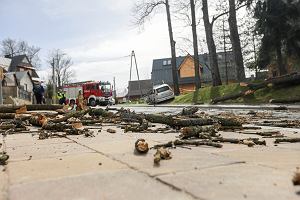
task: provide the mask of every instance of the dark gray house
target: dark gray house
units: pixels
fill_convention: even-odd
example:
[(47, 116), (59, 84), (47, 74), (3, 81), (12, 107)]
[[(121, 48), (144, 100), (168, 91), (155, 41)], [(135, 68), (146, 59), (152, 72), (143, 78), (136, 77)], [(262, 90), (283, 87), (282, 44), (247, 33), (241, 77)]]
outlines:
[[(176, 62), (179, 80), (180, 90), (194, 90), (195, 86), (194, 81), (195, 74), (193, 57), (190, 55), (185, 56), (181, 56), (177, 57)], [(161, 83), (166, 83), (172, 86), (173, 84), (171, 61), (171, 58), (165, 58), (161, 59), (154, 59), (152, 67), (151, 80), (154, 85), (163, 84)], [(199, 59), (200, 63), (199, 69), (202, 83), (210, 84), (212, 81), (212, 79), (208, 54), (199, 55)], [(228, 79), (230, 82), (234, 82), (237, 80), (235, 70), (236, 72), (236, 67), (233, 58), (233, 53), (228, 51), (226, 55), (227, 57), (227, 69)], [(222, 81), (225, 82), (226, 80), (226, 72), (225, 57), (225, 53), (219, 51), (218, 55), (218, 59), (219, 69)]]

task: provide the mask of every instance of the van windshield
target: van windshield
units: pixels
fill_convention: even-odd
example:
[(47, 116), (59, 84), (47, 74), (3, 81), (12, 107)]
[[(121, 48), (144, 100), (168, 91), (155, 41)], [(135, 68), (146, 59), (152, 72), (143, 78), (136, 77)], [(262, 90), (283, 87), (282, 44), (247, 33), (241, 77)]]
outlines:
[(157, 93), (160, 93), (170, 90), (168, 86), (166, 86), (156, 89)]

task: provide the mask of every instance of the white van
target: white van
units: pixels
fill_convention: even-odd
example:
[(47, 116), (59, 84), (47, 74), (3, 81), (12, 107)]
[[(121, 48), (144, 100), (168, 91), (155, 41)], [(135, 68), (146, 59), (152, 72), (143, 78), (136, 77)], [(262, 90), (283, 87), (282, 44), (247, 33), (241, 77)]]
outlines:
[(150, 95), (147, 97), (146, 102), (151, 104), (158, 103), (162, 102), (167, 100), (174, 99), (174, 93), (170, 86), (167, 84), (164, 84), (160, 85), (154, 86), (153, 91), (151, 91)]

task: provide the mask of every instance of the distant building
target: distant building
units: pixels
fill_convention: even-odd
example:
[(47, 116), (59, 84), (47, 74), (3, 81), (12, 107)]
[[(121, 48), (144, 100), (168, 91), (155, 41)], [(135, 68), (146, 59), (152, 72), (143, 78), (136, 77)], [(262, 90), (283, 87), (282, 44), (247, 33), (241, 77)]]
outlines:
[[(179, 85), (181, 90), (187, 90), (187, 91), (195, 89), (195, 85), (194, 78), (195, 80), (194, 60), (192, 55), (188, 55), (186, 56), (181, 56), (176, 58), (177, 71), (179, 79)], [(161, 59), (154, 59), (153, 62), (152, 69), (151, 80), (154, 85), (157, 85), (162, 83), (166, 83), (172, 86), (173, 84), (172, 68), (171, 63), (171, 58), (165, 58)], [(212, 81), (212, 79), (208, 54), (199, 55), (199, 63), (200, 61), (199, 69), (201, 81), (203, 83), (210, 84)], [(236, 71), (236, 66), (233, 59), (233, 53), (228, 51), (226, 55), (227, 57), (227, 70), (228, 78), (229, 82), (237, 82)], [(217, 54), (218, 60), (220, 75), (223, 82), (226, 82), (226, 70), (225, 57), (225, 53), (221, 52)]]
[[(153, 85), (150, 79), (146, 79), (148, 80), (132, 81), (130, 81), (128, 87), (128, 91), (127, 98), (130, 97), (130, 99), (136, 99), (147, 94), (153, 89)], [(141, 90), (140, 88), (141, 86)]]
[(38, 84), (40, 82), (39, 77), (35, 69), (30, 62), (26, 55), (17, 55), (19, 56), (7, 57), (0, 57), (0, 67), (2, 67), (4, 72), (4, 79), (2, 80), (3, 92), (3, 96), (4, 100), (10, 97), (25, 100), (26, 103), (31, 103), (33, 98), (32, 92), (34, 84)]

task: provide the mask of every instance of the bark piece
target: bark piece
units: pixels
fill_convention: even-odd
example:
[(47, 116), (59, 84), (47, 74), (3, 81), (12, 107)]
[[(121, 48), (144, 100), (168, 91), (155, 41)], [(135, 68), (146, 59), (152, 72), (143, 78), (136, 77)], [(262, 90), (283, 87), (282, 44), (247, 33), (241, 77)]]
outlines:
[(135, 143), (135, 149), (138, 153), (145, 154), (149, 151), (148, 143), (144, 140), (146, 139), (138, 139)]
[(292, 180), (293, 183), (296, 187), (296, 185), (300, 185), (300, 173), (298, 169), (298, 172), (296, 172)]
[(237, 119), (235, 118), (231, 118), (215, 117), (215, 118), (221, 126), (225, 126), (238, 127), (242, 127), (242, 123)]
[(112, 129), (107, 129), (108, 134), (109, 133), (113, 133), (112, 134), (116, 133), (116, 130)]
[(148, 121), (144, 119), (141, 125), (137, 124), (139, 125), (126, 125), (125, 128), (124, 133), (125, 131), (125, 133), (130, 131), (135, 132), (142, 132), (148, 129), (149, 125), (148, 126)]
[(162, 147), (158, 148), (160, 149), (157, 149), (156, 153), (154, 155), (154, 162), (155, 164), (159, 164), (162, 159), (164, 160), (168, 160), (172, 158), (171, 156), (171, 152), (169, 150)]
[(13, 113), (0, 113), (0, 119), (14, 119), (16, 115)]
[[(190, 127), (185, 127), (180, 130), (181, 134), (180, 136), (179, 134), (180, 139), (198, 138), (203, 139), (209, 139), (216, 136), (216, 131), (214, 126), (192, 126)], [(205, 134), (200, 134), (202, 133), (207, 133)]]
[(275, 143), (296, 143), (300, 142), (300, 138), (277, 138), (279, 139), (275, 139)]
[(41, 127), (48, 123), (48, 120), (46, 116), (42, 114), (40, 114), (32, 116), (29, 120), (29, 123), (35, 126), (37, 126)]
[(107, 111), (101, 108), (96, 108), (98, 109), (92, 109), (88, 111), (89, 115), (94, 116), (101, 117), (99, 116), (104, 117), (108, 117), (113, 115), (113, 113)]
[(71, 112), (60, 118), (50, 120), (51, 122), (56, 123), (64, 122), (73, 117), (76, 118), (77, 118), (81, 117), (90, 112), (90, 109), (86, 109), (88, 110), (77, 111), (75, 112)]
[(195, 141), (183, 140), (174, 140), (176, 141), (172, 141), (162, 144), (160, 144), (156, 145), (152, 148), (157, 149), (161, 147), (168, 148), (172, 148), (178, 146), (188, 145), (203, 146), (210, 146), (218, 148), (222, 148), (224, 146), (221, 144), (213, 142), (210, 140), (199, 140)]
[(25, 114), (27, 111), (27, 107), (25, 106), (24, 106), (20, 107), (20, 108), (16, 110), (16, 114)]
[(5, 130), (7, 130), (15, 128), (15, 125), (13, 124), (1, 124), (0, 127), (0, 129)]
[(0, 165), (6, 165), (7, 163), (8, 158), (9, 160), (9, 155), (6, 154), (6, 152), (0, 152)]
[(187, 107), (183, 108), (183, 109), (180, 114), (180, 115), (185, 116), (189, 116), (195, 114), (197, 111), (198, 113), (199, 108), (197, 107)]

